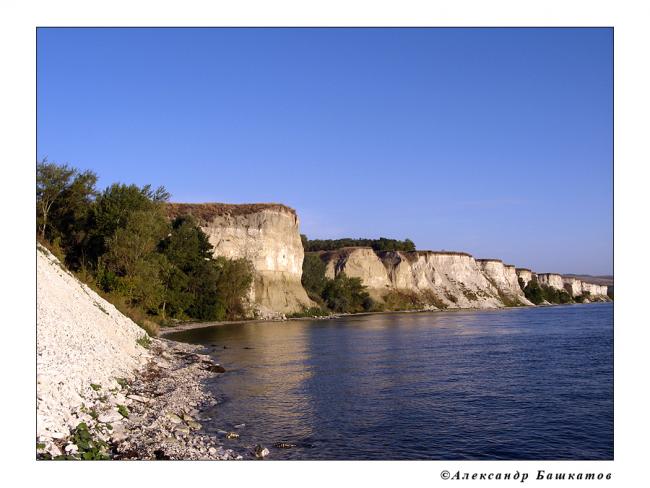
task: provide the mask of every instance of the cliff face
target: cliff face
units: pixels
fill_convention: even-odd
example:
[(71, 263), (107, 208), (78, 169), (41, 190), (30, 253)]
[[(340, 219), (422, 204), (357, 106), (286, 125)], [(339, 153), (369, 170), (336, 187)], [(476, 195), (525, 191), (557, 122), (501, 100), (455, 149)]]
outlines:
[(523, 282), (525, 287), (532, 279), (533, 277), (533, 274), (531, 270), (526, 268), (516, 268), (516, 272), (518, 279), (522, 279)]
[(602, 285), (586, 282), (572, 276), (564, 276), (554, 273), (543, 273), (535, 275), (540, 284), (546, 285), (559, 290), (566, 290), (573, 298), (584, 295), (589, 294), (591, 299), (595, 299), (599, 301), (608, 301), (609, 299), (607, 295), (608, 285)]
[(570, 277), (568, 278), (564, 277), (563, 280), (565, 290), (573, 297), (577, 296), (582, 295), (583, 291), (583, 281)]
[(564, 281), (561, 275), (554, 273), (543, 273), (541, 274), (537, 274), (537, 278), (540, 284), (548, 286), (560, 290), (564, 290)]
[(352, 247), (317, 253), (326, 265), (326, 276), (331, 279), (343, 272), (350, 277), (360, 278), (373, 299), (381, 301), (392, 291), (404, 291), (418, 294), (433, 306), (448, 308), (494, 308), (517, 305), (533, 305), (525, 296), (519, 284), (519, 277), (524, 281), (524, 286), (536, 278), (541, 284), (568, 291), (574, 298), (589, 290), (592, 297), (604, 300), (607, 290), (606, 286), (585, 283), (579, 280), (552, 273), (535, 275), (531, 270), (508, 265), (497, 259), (475, 259), (467, 253), (424, 251), (407, 252), (395, 251), (375, 252), (370, 248)]
[[(523, 295), (514, 275), (514, 269), (506, 271), (502, 264), (498, 282), (494, 282), (483, 271), (475, 259), (470, 254), (426, 251), (404, 252), (396, 251), (376, 252), (369, 248), (347, 248), (335, 251), (318, 253), (326, 265), (326, 274), (330, 279), (343, 272), (350, 277), (359, 277), (373, 298), (380, 301), (390, 292), (395, 290), (416, 293), (445, 308), (496, 308), (504, 305), (501, 293), (514, 299), (521, 297), (520, 304), (529, 304)], [(512, 286), (515, 278), (516, 289)]]
[(249, 204), (239, 205), (217, 204), (170, 204), (168, 210), (171, 217), (178, 215), (192, 215), (197, 218), (202, 229), (208, 235), (210, 243), (214, 246), (214, 255), (231, 259), (246, 258), (252, 263), (254, 270), (254, 281), (250, 293), (250, 301), (261, 317), (297, 312), (315, 305), (307, 296), (301, 284), (302, 266), (304, 254), (299, 231), (299, 220), (294, 210), (281, 204)]
[(491, 259), (480, 259), (476, 261), (480, 264), (482, 270), (488, 278), (495, 286), (499, 290), (502, 301), (516, 303), (523, 305), (533, 305), (530, 301), (526, 299), (524, 294), (518, 282), (518, 278), (515, 267), (511, 265), (505, 265), (501, 260)]
[[(592, 297), (604, 297), (607, 293), (607, 287), (551, 273), (535, 274), (531, 270), (508, 265), (497, 259), (475, 259), (467, 253), (436, 251), (390, 251), (376, 252), (370, 247), (352, 247), (317, 253), (326, 265), (326, 277), (333, 278), (341, 273), (361, 279), (373, 299), (381, 302), (391, 291), (403, 291), (417, 294), (433, 308), (494, 308), (516, 305), (533, 305), (526, 299), (518, 281), (520, 277), (526, 284), (536, 277), (540, 283), (561, 290), (567, 290), (574, 298), (589, 290)], [(169, 216), (188, 215), (195, 216), (214, 247), (214, 254), (232, 259), (245, 258), (252, 263), (254, 270), (254, 281), (249, 298), (258, 315), (264, 319), (284, 314), (298, 312), (315, 305), (308, 297), (301, 283), (304, 253), (299, 231), (299, 220), (294, 210), (281, 204), (247, 204), (239, 205), (210, 203), (206, 204), (168, 204)]]

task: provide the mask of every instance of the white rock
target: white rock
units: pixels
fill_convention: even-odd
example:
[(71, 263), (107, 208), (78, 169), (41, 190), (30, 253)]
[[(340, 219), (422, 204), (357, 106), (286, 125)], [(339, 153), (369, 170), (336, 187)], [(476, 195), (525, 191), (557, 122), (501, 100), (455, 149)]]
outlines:
[(65, 446), (65, 452), (66, 452), (70, 454), (74, 454), (74, 453), (78, 452), (78, 446), (74, 444), (69, 444)]
[(122, 420), (122, 415), (117, 411), (113, 410), (103, 414), (99, 415), (98, 420), (99, 422), (104, 423), (110, 423)]
[(139, 395), (131, 394), (133, 395), (128, 395), (127, 398), (128, 398), (141, 403), (149, 403), (150, 401), (150, 399)]

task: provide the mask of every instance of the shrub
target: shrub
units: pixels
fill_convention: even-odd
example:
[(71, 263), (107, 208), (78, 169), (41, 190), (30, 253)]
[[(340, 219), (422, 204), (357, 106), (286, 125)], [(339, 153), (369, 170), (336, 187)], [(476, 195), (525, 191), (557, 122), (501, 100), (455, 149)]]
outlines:
[(544, 292), (536, 279), (532, 279), (524, 288), (524, 294), (528, 300), (537, 305), (541, 304), (544, 300)]
[(341, 313), (352, 313), (364, 311), (369, 311), (367, 307), (371, 306), (366, 288), (361, 282), (360, 278), (349, 278), (344, 273), (340, 273), (334, 280), (328, 280), (323, 291), (322, 296), (329, 309)]
[(149, 335), (145, 334), (136, 341), (138, 345), (146, 349), (149, 349), (151, 345), (151, 340)]
[(407, 290), (391, 290), (382, 297), (384, 302), (383, 307), (386, 310), (398, 311), (407, 310), (418, 310), (424, 308), (426, 305), (421, 296), (415, 292)]

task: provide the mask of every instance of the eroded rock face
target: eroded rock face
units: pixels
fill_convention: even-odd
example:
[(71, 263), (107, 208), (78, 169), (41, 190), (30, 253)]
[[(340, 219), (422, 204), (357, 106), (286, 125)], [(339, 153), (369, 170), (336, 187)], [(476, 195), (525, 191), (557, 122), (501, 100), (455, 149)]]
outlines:
[(368, 287), (370, 293), (373, 298), (379, 298), (385, 290), (389, 289), (391, 285), (386, 267), (384, 265), (372, 248), (366, 247), (355, 247), (353, 248), (345, 248), (334, 251), (322, 253), (321, 258), (326, 262), (326, 277), (332, 279), (341, 273), (345, 273), (346, 276), (353, 278), (360, 278), (363, 284)]
[(526, 268), (516, 268), (516, 273), (518, 278), (522, 279), (524, 283), (524, 288), (533, 278), (533, 274), (531, 270)]
[(559, 290), (564, 290), (564, 281), (562, 276), (558, 274), (552, 273), (542, 273), (537, 275), (537, 279), (541, 285), (545, 285)]
[(398, 251), (375, 252), (370, 248), (347, 248), (335, 251), (319, 253), (326, 265), (326, 276), (332, 278), (343, 272), (350, 277), (359, 277), (374, 299), (381, 300), (392, 290), (413, 292), (429, 298), (432, 306), (436, 304), (445, 308), (496, 308), (504, 305), (499, 296), (499, 291), (484, 274), (472, 256), (464, 253), (425, 251), (404, 252)]
[(512, 304), (529, 305), (533, 305), (530, 301), (526, 299), (524, 294), (518, 282), (518, 278), (515, 267), (511, 265), (505, 265), (501, 260), (493, 259), (480, 259), (479, 262), (482, 270), (488, 278), (500, 292), (503, 301), (507, 301)]
[[(433, 308), (493, 308), (515, 305), (533, 305), (525, 297), (518, 282), (520, 277), (524, 282), (524, 286), (537, 276), (540, 283), (561, 290), (565, 289), (575, 297), (588, 290), (592, 296), (606, 296), (606, 287), (584, 283), (579, 280), (570, 281), (558, 274), (548, 273), (536, 275), (529, 269), (515, 267), (494, 259), (477, 260), (465, 252), (419, 251), (408, 252), (394, 251), (376, 252), (370, 247), (351, 247), (318, 253), (326, 265), (326, 277), (333, 278), (341, 273), (361, 279), (373, 299), (381, 301), (390, 291), (406, 291), (428, 297)], [(169, 216), (187, 214), (195, 216), (214, 247), (216, 255), (233, 259), (246, 258), (252, 263), (255, 274), (250, 293), (250, 300), (259, 318), (273, 318), (306, 309), (315, 305), (308, 297), (301, 283), (304, 254), (299, 232), (299, 220), (294, 210), (281, 204), (247, 204), (239, 205), (213, 203), (209, 204), (169, 204)]]
[(403, 253), (407, 255), (417, 255), (416, 259), (410, 256), (406, 256), (412, 259), (412, 274), (420, 292), (431, 288), (436, 295), (444, 301), (448, 308), (496, 308), (503, 305), (498, 296), (498, 291), (482, 272), (477, 262), (471, 255), (464, 253), (428, 251), (417, 251), (413, 253)]
[(599, 285), (590, 283), (582, 282), (582, 293), (588, 292), (592, 297), (601, 296), (607, 296), (607, 285)]
[(261, 317), (269, 318), (275, 314), (284, 314), (296, 312), (314, 305), (307, 295), (301, 284), (302, 268), (304, 254), (299, 231), (299, 220), (294, 210), (281, 204), (246, 204), (240, 205), (218, 204), (169, 204), (169, 212), (171, 216), (187, 214), (195, 216), (214, 247), (214, 256), (223, 256), (231, 259), (246, 258), (252, 263), (254, 270), (254, 281), (250, 294), (250, 300)]
[(583, 282), (577, 278), (568, 277), (563, 278), (564, 287), (569, 294), (573, 297), (582, 295), (583, 291)]

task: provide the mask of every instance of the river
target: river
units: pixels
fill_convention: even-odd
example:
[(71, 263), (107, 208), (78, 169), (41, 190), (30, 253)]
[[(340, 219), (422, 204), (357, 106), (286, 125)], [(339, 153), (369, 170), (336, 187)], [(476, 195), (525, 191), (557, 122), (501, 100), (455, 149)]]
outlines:
[[(381, 314), (345, 317), (336, 319), (237, 324), (189, 330), (170, 334), (169, 339), (204, 345), (228, 371), (208, 385), (221, 403), (205, 414), (211, 419), (202, 423), (207, 432), (223, 437), (224, 430), (239, 432), (240, 439), (222, 440), (226, 446), (243, 452), (258, 443), (270, 449), (269, 459), (365, 459), (582, 460), (613, 459), (613, 303), (496, 310)], [(279, 442), (297, 445), (288, 449), (273, 447)]]

